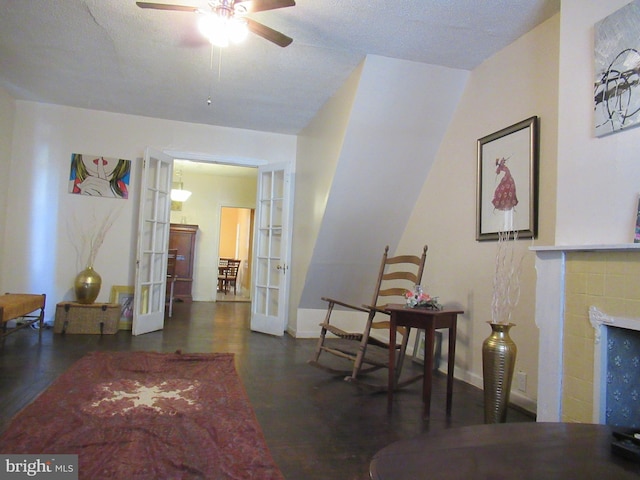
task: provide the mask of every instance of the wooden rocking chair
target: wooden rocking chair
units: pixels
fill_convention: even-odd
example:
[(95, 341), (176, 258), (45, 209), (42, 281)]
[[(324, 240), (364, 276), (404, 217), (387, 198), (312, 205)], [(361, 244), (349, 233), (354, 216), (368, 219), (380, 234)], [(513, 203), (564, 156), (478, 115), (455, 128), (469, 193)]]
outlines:
[[(389, 320), (373, 321), (377, 314), (386, 314), (383, 308), (392, 303), (404, 303), (406, 290), (411, 290), (421, 282), (428, 247), (425, 244), (421, 256), (405, 255), (388, 257), (389, 246), (385, 248), (381, 263), (378, 277), (370, 305), (358, 306), (324, 296), (321, 300), (328, 301), (328, 309), (321, 330), (314, 357), (307, 363), (337, 375), (346, 375), (346, 381), (377, 390), (387, 390), (388, 381), (381, 384), (372, 384), (362, 380), (359, 376), (383, 368), (388, 368), (389, 352), (389, 344), (371, 336), (372, 329), (390, 329)], [(350, 333), (331, 323), (331, 315), (335, 306), (366, 313), (366, 323), (362, 332)], [(399, 383), (410, 330), (409, 328), (399, 327), (396, 332), (400, 334), (401, 342), (393, 347), (396, 349), (395, 372), (395, 384), (396, 388), (418, 380), (421, 375)], [(328, 353), (353, 362), (352, 368), (341, 370), (321, 363), (320, 358), (322, 353)]]

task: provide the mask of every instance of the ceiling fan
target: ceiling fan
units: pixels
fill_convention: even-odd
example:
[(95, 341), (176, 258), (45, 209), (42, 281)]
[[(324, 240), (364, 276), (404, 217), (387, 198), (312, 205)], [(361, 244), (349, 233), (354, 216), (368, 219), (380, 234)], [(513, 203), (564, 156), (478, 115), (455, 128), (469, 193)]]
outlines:
[(212, 44), (222, 47), (226, 47), (230, 41), (236, 43), (244, 38), (249, 31), (281, 47), (285, 47), (292, 43), (292, 38), (245, 16), (245, 14), (294, 6), (296, 0), (215, 0), (208, 2), (209, 8), (207, 10), (192, 6), (143, 2), (136, 2), (137, 6), (144, 9), (179, 11), (197, 13), (201, 15), (199, 24), (201, 32), (205, 35)]

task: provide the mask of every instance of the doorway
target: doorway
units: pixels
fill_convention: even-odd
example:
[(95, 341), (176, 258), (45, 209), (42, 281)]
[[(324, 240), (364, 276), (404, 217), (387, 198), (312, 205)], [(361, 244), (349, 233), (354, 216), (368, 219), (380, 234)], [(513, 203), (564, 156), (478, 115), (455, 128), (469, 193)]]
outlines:
[[(222, 295), (217, 290), (218, 263), (223, 235), (220, 229), (226, 222), (221, 221), (221, 213), (229, 206), (246, 212), (256, 210), (257, 180), (257, 168), (252, 167), (224, 165), (188, 160), (174, 159), (174, 182), (179, 182), (183, 188), (191, 192), (191, 196), (180, 205), (180, 210), (171, 210), (171, 223), (197, 225), (192, 293), (193, 301), (234, 301), (234, 296)], [(223, 257), (236, 258), (236, 221), (233, 221), (231, 247)], [(253, 239), (250, 235), (247, 239), (242, 237), (238, 243), (238, 256), (242, 251), (247, 241), (250, 251)], [(249, 262), (243, 262), (242, 271), (243, 280), (251, 280), (250, 269), (244, 267)], [(249, 286), (243, 289), (244, 301), (248, 301), (251, 290)], [(249, 255), (244, 253), (240, 256), (244, 259), (250, 259)]]
[[(179, 164), (194, 165), (196, 169), (225, 168), (246, 172), (254, 181), (251, 190), (234, 188), (237, 179), (225, 178), (218, 188), (202, 184), (208, 175), (192, 175), (185, 168), (183, 178), (184, 186), (194, 193), (183, 207), (181, 222), (198, 225), (199, 231), (196, 248), (196, 263), (194, 277), (194, 301), (216, 301), (217, 292), (218, 248), (211, 248), (213, 238), (218, 237), (220, 207), (223, 205), (255, 209), (254, 253), (250, 294), (252, 307), (251, 327), (253, 331), (282, 336), (287, 326), (289, 283), (290, 275), (286, 275), (290, 267), (291, 255), (291, 229), (293, 210), (292, 206), (294, 182), (292, 162), (270, 163), (264, 160), (248, 159), (231, 159), (227, 162), (219, 163), (222, 159), (217, 157), (175, 152), (168, 152), (174, 157), (174, 170)], [(186, 210), (205, 212), (203, 218), (210, 222), (207, 226), (199, 225), (200, 219)], [(238, 198), (234, 201), (225, 196), (232, 191)], [(202, 195), (196, 195), (196, 188), (201, 189)], [(226, 198), (209, 198), (213, 195), (224, 196)], [(211, 275), (213, 267), (217, 274)]]
[(254, 208), (221, 207), (220, 220), (218, 255), (219, 259), (231, 259), (240, 260), (240, 265), (234, 285), (224, 291), (218, 288), (216, 301), (239, 301), (246, 302), (250, 301), (252, 262), (252, 244), (255, 212)]

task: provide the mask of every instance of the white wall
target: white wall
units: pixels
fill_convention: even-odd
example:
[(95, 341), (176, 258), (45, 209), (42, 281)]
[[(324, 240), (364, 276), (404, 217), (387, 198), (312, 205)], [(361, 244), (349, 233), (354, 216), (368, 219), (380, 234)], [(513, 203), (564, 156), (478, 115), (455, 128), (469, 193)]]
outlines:
[[(144, 149), (148, 145), (160, 150), (195, 152), (226, 158), (253, 158), (271, 163), (295, 160), (296, 137), (291, 136), (193, 124), (19, 101), (16, 106), (8, 203), (3, 233), (5, 245), (2, 254), (4, 265), (1, 283), (5, 290), (24, 292), (45, 292), (48, 296), (47, 318), (53, 317), (55, 303), (73, 298), (72, 287), (74, 278), (80, 267), (69, 235), (74, 233), (70, 218), (82, 219), (95, 214), (100, 217), (110, 210), (122, 208), (119, 218), (107, 237), (96, 261), (95, 268), (103, 277), (103, 287), (97, 301), (108, 301), (112, 285), (133, 285), (140, 162)], [(134, 160), (130, 200), (92, 198), (67, 193), (70, 156), (72, 152), (96, 154)]]
[(326, 102), (318, 113), (299, 135), (296, 168), (296, 186), (294, 194), (294, 211), (293, 234), (294, 241), (291, 260), (291, 286), (289, 308), (289, 332), (295, 336), (298, 329), (299, 303), (323, 216), (340, 154), (352, 105), (355, 98), (363, 64), (359, 64), (336, 94)]
[(630, 0), (563, 0), (561, 6), (561, 29), (559, 115), (557, 223), (555, 245), (611, 244), (632, 242), (638, 198), (640, 191), (640, 162), (638, 158), (638, 146), (640, 142), (640, 128), (634, 128), (599, 138), (594, 135), (593, 91), (594, 79), (594, 24), (627, 4)]
[[(472, 72), (465, 91), (438, 154), (400, 243), (399, 251), (415, 251), (426, 240), (429, 250), (422, 284), (428, 293), (439, 297), (444, 305), (461, 307), (466, 313), (459, 318), (456, 352), (456, 376), (482, 388), (482, 366), (481, 357), (482, 341), (491, 333), (486, 321), (491, 321), (492, 284), (496, 243), (475, 241), (476, 215), (476, 190), (477, 140), (534, 115), (539, 116), (541, 125), (539, 241), (546, 243), (553, 240), (555, 191), (558, 59), (559, 19), (557, 15), (486, 61)], [(532, 256), (527, 250), (532, 241), (519, 240), (517, 253), (524, 256), (521, 298), (513, 320), (517, 325), (511, 332), (519, 350), (516, 369), (525, 371), (528, 376), (526, 392), (516, 393), (512, 399), (535, 411), (538, 332), (534, 322), (535, 274)]]
[[(15, 101), (4, 89), (0, 88), (0, 226), (5, 225), (6, 205), (8, 194), (11, 150), (15, 112)], [(4, 248), (4, 235), (0, 235), (0, 253)], [(3, 287), (1, 275), (0, 276), (0, 291), (6, 293), (7, 289)], [(0, 256), (0, 273), (4, 270), (2, 254)]]
[[(365, 60), (344, 132), (338, 161), (323, 212), (299, 305), (296, 336), (318, 336), (317, 318), (311, 311), (327, 309), (322, 296), (342, 299), (355, 305), (370, 302), (382, 254), (387, 244), (394, 253), (415, 201), (432, 164), (439, 145), (457, 105), (468, 75), (466, 71), (371, 55)], [(313, 159), (313, 155), (303, 156), (299, 154), (297, 161), (299, 167)], [(332, 162), (326, 171), (334, 172)]]

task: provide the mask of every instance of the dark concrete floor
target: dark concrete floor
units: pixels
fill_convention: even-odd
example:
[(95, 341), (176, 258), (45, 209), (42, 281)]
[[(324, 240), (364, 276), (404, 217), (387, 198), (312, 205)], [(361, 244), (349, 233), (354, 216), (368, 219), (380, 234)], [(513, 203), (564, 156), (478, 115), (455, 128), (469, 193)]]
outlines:
[[(426, 431), (483, 423), (483, 399), (481, 390), (460, 381), (455, 382), (451, 418), (445, 416), (446, 376), (435, 374), (430, 421), (423, 421), (419, 381), (395, 394), (392, 415), (386, 414), (386, 394), (361, 393), (356, 387), (307, 364), (315, 346), (315, 340), (294, 339), (288, 336), (276, 337), (251, 332), (249, 328), (250, 303), (235, 302), (179, 304), (174, 305), (173, 318), (166, 320), (164, 330), (134, 337), (129, 332), (121, 331), (114, 335), (54, 335), (51, 329), (44, 331), (41, 343), (35, 330), (25, 329), (8, 336), (0, 355), (0, 431), (5, 429), (11, 417), (31, 401), (74, 362), (91, 350), (133, 350), (171, 352), (231, 352), (236, 354), (236, 365), (274, 458), (288, 480), (335, 479), (368, 479), (368, 464), (375, 452), (394, 441), (411, 437)], [(509, 409), (508, 422), (535, 421), (532, 417), (517, 410)], [(420, 365), (409, 362), (405, 369), (420, 371)]]

